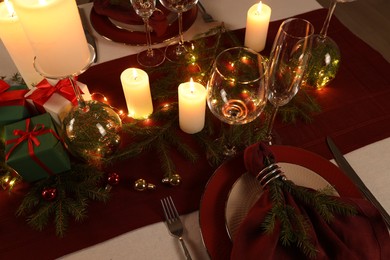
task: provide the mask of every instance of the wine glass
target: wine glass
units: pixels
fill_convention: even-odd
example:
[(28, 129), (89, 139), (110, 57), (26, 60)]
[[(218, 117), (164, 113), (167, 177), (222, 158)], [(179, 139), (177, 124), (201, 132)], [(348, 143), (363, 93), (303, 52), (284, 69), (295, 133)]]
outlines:
[(312, 87), (319, 89), (323, 88), (327, 85), (335, 78), (339, 68), (341, 59), (341, 56), (339, 48), (335, 41), (327, 35), (330, 22), (336, 7), (337, 3), (345, 3), (354, 1), (356, 0), (330, 0), (330, 6), (325, 20), (319, 34), (314, 34), (312, 38), (313, 43), (312, 44), (311, 57), (309, 61), (308, 68), (305, 74), (302, 85)]
[(155, 67), (161, 64), (165, 59), (164, 53), (159, 49), (155, 49), (151, 47), (151, 37), (150, 32), (149, 19), (155, 10), (156, 8), (156, 0), (130, 0), (131, 4), (137, 15), (141, 17), (144, 23), (146, 35), (147, 43), (147, 49), (137, 54), (137, 60), (140, 65), (147, 67)]
[(159, 0), (162, 5), (169, 10), (178, 14), (179, 32), (179, 41), (171, 44), (166, 47), (165, 52), (165, 57), (169, 60), (173, 62), (182, 62), (184, 63), (191, 60), (191, 51), (195, 46), (190, 42), (184, 41), (183, 32), (183, 21), (182, 16), (183, 12), (187, 11), (197, 4), (198, 0)]
[(273, 45), (269, 59), (268, 80), (268, 100), (273, 106), (273, 108), (269, 122), (267, 127), (266, 136), (268, 142), (272, 144), (272, 131), (275, 118), (280, 106), (286, 105), (298, 92), (307, 66), (310, 55), (311, 43), (311, 37), (314, 32), (314, 27), (309, 21), (299, 18), (291, 18), (284, 21), (280, 26)]
[[(213, 65), (210, 77), (207, 83), (207, 103), (210, 110), (215, 116), (223, 122), (229, 125), (240, 125), (248, 123), (256, 119), (262, 112), (267, 102), (266, 85), (266, 59), (251, 49), (243, 47), (234, 47), (222, 51), (216, 58)], [(235, 154), (235, 148), (231, 141), (226, 139), (224, 155), (231, 156)], [(228, 130), (232, 130), (230, 126)], [(230, 138), (229, 133), (227, 139)]]

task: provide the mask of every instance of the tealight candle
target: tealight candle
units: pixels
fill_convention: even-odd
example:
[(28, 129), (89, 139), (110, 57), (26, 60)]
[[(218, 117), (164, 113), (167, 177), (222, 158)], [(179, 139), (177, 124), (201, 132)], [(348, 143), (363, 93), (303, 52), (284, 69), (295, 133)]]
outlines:
[(22, 27), (10, 1), (6, 0), (0, 3), (0, 37), (10, 56), (27, 86), (31, 88), (35, 84), (39, 83), (42, 79), (38, 72), (35, 71), (33, 64), (34, 53), (30, 43)]
[(199, 83), (195, 82), (194, 83), (191, 77), (191, 81), (180, 84), (178, 88), (179, 114), (179, 123), (181, 130), (189, 134), (193, 134), (201, 131), (204, 127), (205, 122), (206, 100), (206, 90), (204, 86)]
[(13, 0), (16, 12), (35, 53), (37, 63), (45, 75), (56, 76), (65, 76), (72, 75), (81, 71), (88, 63), (90, 59), (90, 53), (81, 22), (76, 2), (71, 0)]
[(129, 116), (130, 116), (136, 119), (144, 119), (148, 118), (153, 111), (153, 107), (150, 89), (149, 83), (149, 79), (148, 74), (144, 71), (140, 69), (134, 68), (128, 68), (122, 72), (120, 77), (124, 94), (126, 101)]
[(254, 50), (258, 52), (262, 51), (265, 47), (269, 24), (271, 13), (271, 8), (260, 1), (259, 3), (254, 5), (248, 10), (247, 15), (246, 27), (245, 38), (245, 46)]

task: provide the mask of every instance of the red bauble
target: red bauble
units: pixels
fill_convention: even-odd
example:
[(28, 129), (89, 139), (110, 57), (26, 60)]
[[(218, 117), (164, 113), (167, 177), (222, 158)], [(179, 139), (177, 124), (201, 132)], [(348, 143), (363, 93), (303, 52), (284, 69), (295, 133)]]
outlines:
[(108, 184), (114, 186), (112, 185), (117, 185), (119, 183), (120, 179), (119, 175), (118, 174), (113, 172), (114, 173), (109, 173), (107, 178), (107, 182)]
[(57, 196), (57, 189), (52, 187), (48, 187), (50, 188), (45, 188), (43, 189), (41, 194), (44, 199), (48, 201), (50, 201), (54, 200)]

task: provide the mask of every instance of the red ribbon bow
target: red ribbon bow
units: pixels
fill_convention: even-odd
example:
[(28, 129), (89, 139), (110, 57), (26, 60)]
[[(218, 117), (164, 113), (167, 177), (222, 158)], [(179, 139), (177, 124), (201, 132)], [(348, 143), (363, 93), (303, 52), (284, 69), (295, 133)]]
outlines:
[(11, 140), (7, 140), (5, 143), (6, 145), (14, 143), (14, 144), (11, 148), (6, 155), (5, 159), (8, 160), (8, 159), (17, 146), (26, 141), (28, 142), (28, 148), (29, 156), (43, 169), (49, 174), (51, 175), (55, 174), (34, 154), (34, 146), (40, 146), (40, 142), (37, 137), (37, 136), (49, 133), (52, 133), (55, 138), (60, 139), (56, 132), (51, 129), (45, 128), (44, 124), (39, 124), (35, 125), (33, 129), (30, 132), (30, 124), (31, 120), (29, 117), (26, 121), (26, 130), (15, 129), (13, 132), (14, 135), (19, 137)]
[(10, 87), (5, 81), (1, 80), (0, 81), (0, 106), (19, 105), (23, 105), (24, 103), (24, 98), (25, 94), (29, 91), (26, 89), (20, 90), (16, 90), (8, 91)]
[[(77, 105), (77, 101), (73, 87), (71, 83), (70, 84), (70, 79), (66, 79), (60, 80), (54, 87), (45, 79), (36, 85), (36, 90), (26, 98), (32, 99), (39, 110), (47, 100), (55, 93), (57, 93), (69, 100), (73, 105)], [(81, 94), (83, 93), (79, 87), (77, 86), (79, 89)], [(75, 83), (77, 79), (75, 77), (74, 81)]]

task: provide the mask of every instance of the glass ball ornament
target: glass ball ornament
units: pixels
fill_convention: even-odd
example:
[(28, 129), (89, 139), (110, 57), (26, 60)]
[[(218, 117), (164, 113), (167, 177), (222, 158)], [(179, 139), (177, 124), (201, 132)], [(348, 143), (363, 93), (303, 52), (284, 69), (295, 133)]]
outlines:
[(340, 64), (341, 57), (339, 48), (337, 44), (330, 37), (321, 35), (313, 35), (312, 40), (312, 44), (311, 55), (306, 71), (303, 81), (304, 86), (312, 87), (320, 89), (326, 86), (335, 78), (339, 68)]
[(122, 127), (122, 123), (119, 116), (109, 105), (93, 100), (91, 101), (87, 101), (83, 107), (75, 106), (64, 118), (62, 122), (63, 128), (63, 138), (66, 146), (70, 152), (70, 153), (87, 161), (98, 161), (111, 155), (116, 151), (120, 144), (121, 137), (120, 132)]

